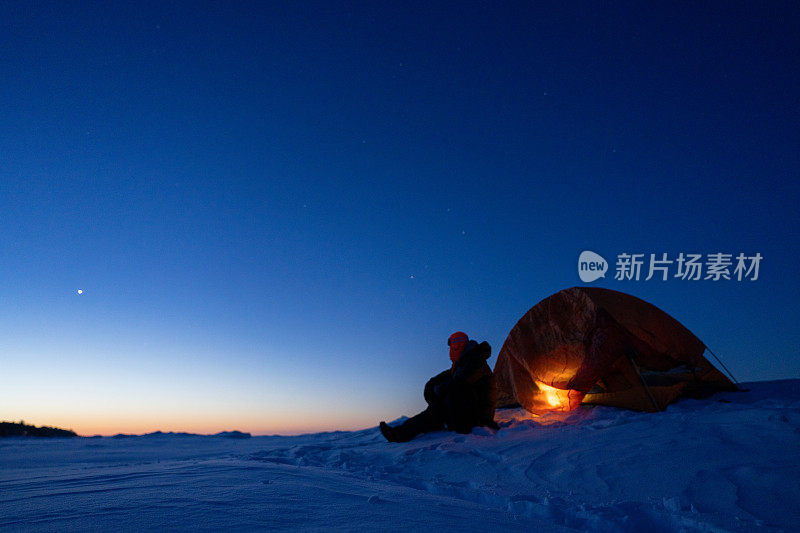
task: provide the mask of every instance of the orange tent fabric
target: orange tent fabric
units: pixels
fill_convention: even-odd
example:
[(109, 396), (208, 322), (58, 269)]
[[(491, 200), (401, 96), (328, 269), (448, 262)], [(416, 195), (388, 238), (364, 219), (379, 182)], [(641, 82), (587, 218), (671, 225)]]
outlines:
[(517, 322), (502, 347), (494, 371), (499, 392), (498, 407), (520, 404), (529, 411), (538, 414), (556, 410), (572, 410), (582, 403), (602, 404), (644, 411), (659, 411), (680, 396), (699, 396), (720, 390), (737, 390), (735, 385), (704, 357), (705, 345), (678, 321), (648, 302), (621, 292), (596, 287), (574, 287), (559, 292), (539, 302)]

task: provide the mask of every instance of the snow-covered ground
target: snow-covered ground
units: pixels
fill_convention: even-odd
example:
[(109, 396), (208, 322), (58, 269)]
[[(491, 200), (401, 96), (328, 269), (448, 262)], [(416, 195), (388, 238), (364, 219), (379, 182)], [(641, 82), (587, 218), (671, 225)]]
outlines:
[(42, 439), (0, 439), (0, 530), (150, 529), (435, 530), (640, 531), (800, 531), (800, 380), (744, 384), (751, 391), (719, 394), (707, 400), (680, 401), (659, 414), (644, 414), (603, 407), (582, 407), (571, 414), (533, 419), (521, 410), (499, 410), (500, 432), (479, 429), (467, 436), (444, 432), (427, 435), (407, 444), (386, 444), (376, 428), (290, 437), (272, 436), (247, 439), (169, 435), (117, 438)]

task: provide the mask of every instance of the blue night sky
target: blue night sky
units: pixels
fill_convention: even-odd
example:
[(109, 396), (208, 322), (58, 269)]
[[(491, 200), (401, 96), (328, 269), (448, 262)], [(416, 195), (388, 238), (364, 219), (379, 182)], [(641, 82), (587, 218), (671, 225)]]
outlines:
[[(163, 430), (211, 432), (234, 428), (259, 434), (367, 427), (421, 410), (424, 381), (449, 365), (445, 339), (456, 329), (493, 345), (492, 365), (509, 330), (532, 305), (556, 291), (579, 284), (576, 259), (583, 249), (597, 252), (612, 264), (605, 278), (590, 284), (631, 293), (664, 309), (696, 333), (742, 381), (800, 377), (798, 232), (800, 191), (800, 7), (794, 2), (620, 3), (460, 2), (253, 2), (201, 4), (162, 2), (3, 2), (0, 7), (0, 244), (0, 355), (3, 371), (0, 418), (73, 428), (83, 434)], [(758, 280), (614, 280), (614, 264), (619, 253), (681, 253), (763, 255)]]

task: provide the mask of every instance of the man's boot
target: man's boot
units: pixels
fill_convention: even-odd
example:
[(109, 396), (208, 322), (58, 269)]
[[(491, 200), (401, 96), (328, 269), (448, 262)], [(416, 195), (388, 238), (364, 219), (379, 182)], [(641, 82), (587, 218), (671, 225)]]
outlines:
[(382, 434), (388, 442), (399, 442), (396, 437), (395, 432), (395, 428), (388, 425), (385, 421), (381, 421), (379, 425), (380, 430)]

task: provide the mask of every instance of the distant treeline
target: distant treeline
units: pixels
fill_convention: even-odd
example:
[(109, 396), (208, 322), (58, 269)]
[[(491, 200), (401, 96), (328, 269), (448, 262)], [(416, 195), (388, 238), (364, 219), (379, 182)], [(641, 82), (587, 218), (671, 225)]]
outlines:
[(21, 436), (50, 437), (76, 437), (77, 435), (74, 431), (45, 426), (38, 427), (30, 425), (26, 425), (23, 420), (18, 423), (14, 422), (0, 422), (0, 437)]

